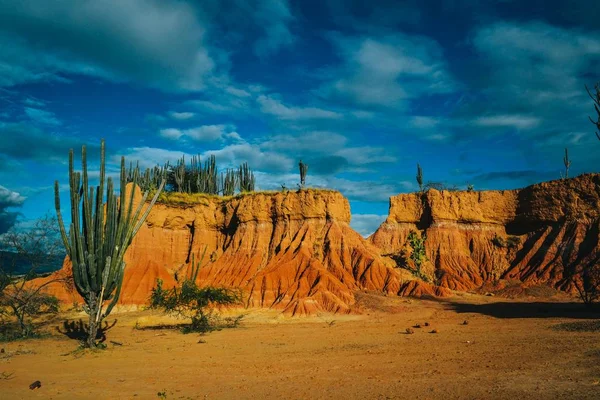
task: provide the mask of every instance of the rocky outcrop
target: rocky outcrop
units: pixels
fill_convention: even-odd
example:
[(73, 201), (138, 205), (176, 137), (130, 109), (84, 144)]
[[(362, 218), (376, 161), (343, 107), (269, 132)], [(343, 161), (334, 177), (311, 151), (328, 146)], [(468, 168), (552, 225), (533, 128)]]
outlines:
[(600, 174), (586, 174), (573, 179), (540, 183), (520, 190), (471, 192), (430, 190), (424, 193), (402, 194), (391, 198), (388, 218), (369, 239), (386, 256), (405, 268), (414, 268), (407, 259), (410, 249), (406, 242), (410, 231), (426, 235), (426, 251), (429, 262), (423, 268), (430, 280), (445, 288), (462, 291), (471, 290), (501, 279), (519, 280), (527, 285), (544, 284), (564, 291), (574, 291), (573, 281), (583, 268), (600, 261)]
[[(192, 201), (157, 203), (126, 254), (126, 268), (120, 302), (124, 304), (145, 304), (157, 279), (163, 280), (165, 287), (171, 287), (184, 277), (191, 265), (193, 254), (198, 261), (206, 250), (198, 278), (200, 285), (222, 286), (242, 289), (246, 305), (252, 307), (273, 307), (294, 314), (308, 314), (321, 311), (350, 312), (355, 302), (354, 293), (358, 290), (369, 290), (393, 294), (408, 292), (414, 295), (435, 294), (437, 287), (409, 282), (415, 278), (410, 274), (396, 268), (394, 263), (380, 256), (378, 249), (349, 227), (350, 209), (348, 201), (339, 192), (329, 191), (302, 190), (297, 192), (248, 194), (228, 199), (198, 196)], [(78, 297), (61, 286), (53, 285), (49, 290), (68, 302)], [(68, 260), (63, 268), (53, 276), (69, 276)]]

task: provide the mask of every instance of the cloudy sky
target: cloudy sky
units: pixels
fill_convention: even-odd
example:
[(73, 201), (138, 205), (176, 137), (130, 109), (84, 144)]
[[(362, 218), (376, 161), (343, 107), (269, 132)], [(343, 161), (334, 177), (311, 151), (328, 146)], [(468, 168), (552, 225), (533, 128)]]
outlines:
[(106, 138), (112, 172), (120, 155), (148, 166), (191, 154), (215, 155), (222, 168), (248, 161), (257, 172), (257, 185), (262, 189), (294, 187), (298, 181), (297, 166), (299, 158), (309, 164), (308, 186), (338, 189), (350, 199), (355, 229), (370, 234), (386, 216), (389, 195), (416, 190), (416, 162), (423, 166), (424, 180), (479, 189), (515, 188), (560, 177), (564, 147), (569, 147), (573, 174), (599, 171), (599, 143), (587, 118), (594, 110), (584, 88), (600, 80), (600, 3), (594, 0), (549, 2), (545, 0), (363, 1), (339, 0), (203, 0), (191, 1), (143, 0), (0, 0), (0, 234), (18, 219), (27, 221), (53, 210), (52, 182), (67, 183), (67, 151), (87, 143), (95, 160), (100, 139)]

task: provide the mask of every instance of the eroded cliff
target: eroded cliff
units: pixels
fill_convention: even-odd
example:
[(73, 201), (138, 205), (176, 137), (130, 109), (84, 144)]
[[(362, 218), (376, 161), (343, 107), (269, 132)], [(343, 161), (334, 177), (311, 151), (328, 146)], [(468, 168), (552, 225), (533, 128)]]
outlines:
[(574, 291), (573, 281), (584, 267), (600, 261), (600, 174), (586, 174), (573, 179), (540, 183), (520, 190), (500, 191), (465, 192), (429, 190), (425, 193), (402, 194), (391, 198), (388, 218), (369, 239), (381, 252), (401, 266), (409, 269), (414, 267), (406, 259), (411, 250), (407, 244), (407, 238), (411, 230), (426, 235), (426, 250), (428, 261), (424, 267), (427, 278), (443, 287), (462, 291), (471, 290), (501, 279), (514, 279), (530, 285), (545, 284), (561, 290)]
[[(355, 302), (354, 294), (356, 290), (372, 290), (384, 293), (408, 293), (417, 295), (433, 293), (435, 288), (410, 281), (414, 278), (380, 255), (378, 249), (349, 227), (350, 209), (348, 201), (339, 192), (329, 191), (302, 190), (297, 192), (249, 194), (228, 199), (213, 197), (200, 197), (192, 204), (156, 204), (143, 227), (138, 233), (126, 255), (126, 268), (120, 302), (124, 304), (145, 304), (157, 279), (162, 279), (165, 287), (171, 287), (189, 271), (193, 255), (199, 260), (206, 249), (198, 279), (199, 284), (241, 288), (247, 306), (272, 307), (294, 314), (307, 314), (322, 311), (349, 312)], [(54, 285), (49, 289), (64, 300), (76, 300), (76, 296), (61, 286)], [(69, 275), (69, 266), (67, 261), (62, 270), (55, 275)]]

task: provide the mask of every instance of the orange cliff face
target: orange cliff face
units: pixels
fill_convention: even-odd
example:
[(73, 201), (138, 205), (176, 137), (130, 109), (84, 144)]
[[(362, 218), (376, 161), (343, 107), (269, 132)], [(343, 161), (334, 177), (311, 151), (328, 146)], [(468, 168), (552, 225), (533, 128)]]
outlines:
[[(371, 290), (386, 293), (407, 293), (417, 295), (435, 293), (435, 289), (409, 281), (415, 278), (405, 271), (394, 268), (394, 264), (379, 255), (378, 249), (349, 227), (350, 209), (348, 201), (339, 192), (304, 190), (299, 192), (271, 193), (254, 193), (227, 199), (212, 197), (200, 198), (196, 204), (182, 205), (156, 204), (125, 255), (126, 267), (120, 304), (146, 304), (157, 279), (162, 279), (166, 288), (171, 287), (189, 271), (193, 253), (198, 259), (207, 248), (197, 281), (202, 285), (221, 286), (243, 289), (245, 305), (252, 307), (273, 307), (294, 314), (307, 314), (321, 311), (350, 312), (355, 301), (354, 292), (358, 290)], [(61, 285), (50, 285), (50, 292), (67, 301), (76, 300), (78, 296)], [(68, 276), (71, 269), (66, 261), (65, 266), (51, 277)]]
[(369, 239), (386, 256), (406, 266), (408, 233), (412, 230), (426, 235), (426, 254), (429, 261), (424, 269), (430, 280), (443, 287), (461, 291), (471, 290), (501, 279), (515, 279), (528, 284), (544, 284), (566, 291), (574, 291), (573, 279), (577, 279), (583, 267), (598, 261), (600, 254), (600, 174), (588, 174), (572, 179), (541, 183), (519, 190), (501, 191), (461, 192), (431, 190), (425, 193), (402, 194), (391, 198), (389, 217)]

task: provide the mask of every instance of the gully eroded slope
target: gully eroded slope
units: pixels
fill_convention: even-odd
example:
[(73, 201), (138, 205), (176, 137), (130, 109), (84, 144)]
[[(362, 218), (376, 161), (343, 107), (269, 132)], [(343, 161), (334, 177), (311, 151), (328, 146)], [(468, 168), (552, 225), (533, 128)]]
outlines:
[(600, 261), (600, 174), (586, 174), (573, 179), (544, 182), (520, 190), (469, 192), (439, 191), (433, 190), (423, 193), (402, 194), (391, 198), (388, 218), (369, 239), (382, 253), (404, 267), (415, 268), (406, 257), (411, 251), (406, 242), (410, 231), (426, 235), (426, 250), (428, 261), (422, 269), (429, 279), (443, 287), (462, 291), (474, 289), (499, 279), (516, 279), (528, 285), (543, 284), (567, 291), (575, 291), (574, 283), (583, 268)]
[[(396, 268), (393, 262), (380, 256), (378, 249), (349, 227), (350, 209), (348, 201), (339, 192), (329, 191), (302, 190), (297, 192), (249, 194), (228, 199), (206, 197), (187, 205), (164, 204), (157, 203), (126, 254), (126, 268), (120, 304), (145, 304), (157, 279), (162, 279), (166, 288), (172, 287), (188, 273), (194, 254), (197, 261), (206, 250), (198, 278), (200, 284), (243, 289), (246, 306), (279, 308), (293, 314), (307, 314), (321, 311), (350, 312), (355, 302), (355, 290), (370, 290), (394, 294), (444, 294), (448, 292), (417, 281), (407, 272)], [(59, 285), (52, 285), (50, 291), (66, 301), (76, 300), (78, 296)], [(68, 259), (64, 268), (53, 276), (69, 276)]]

